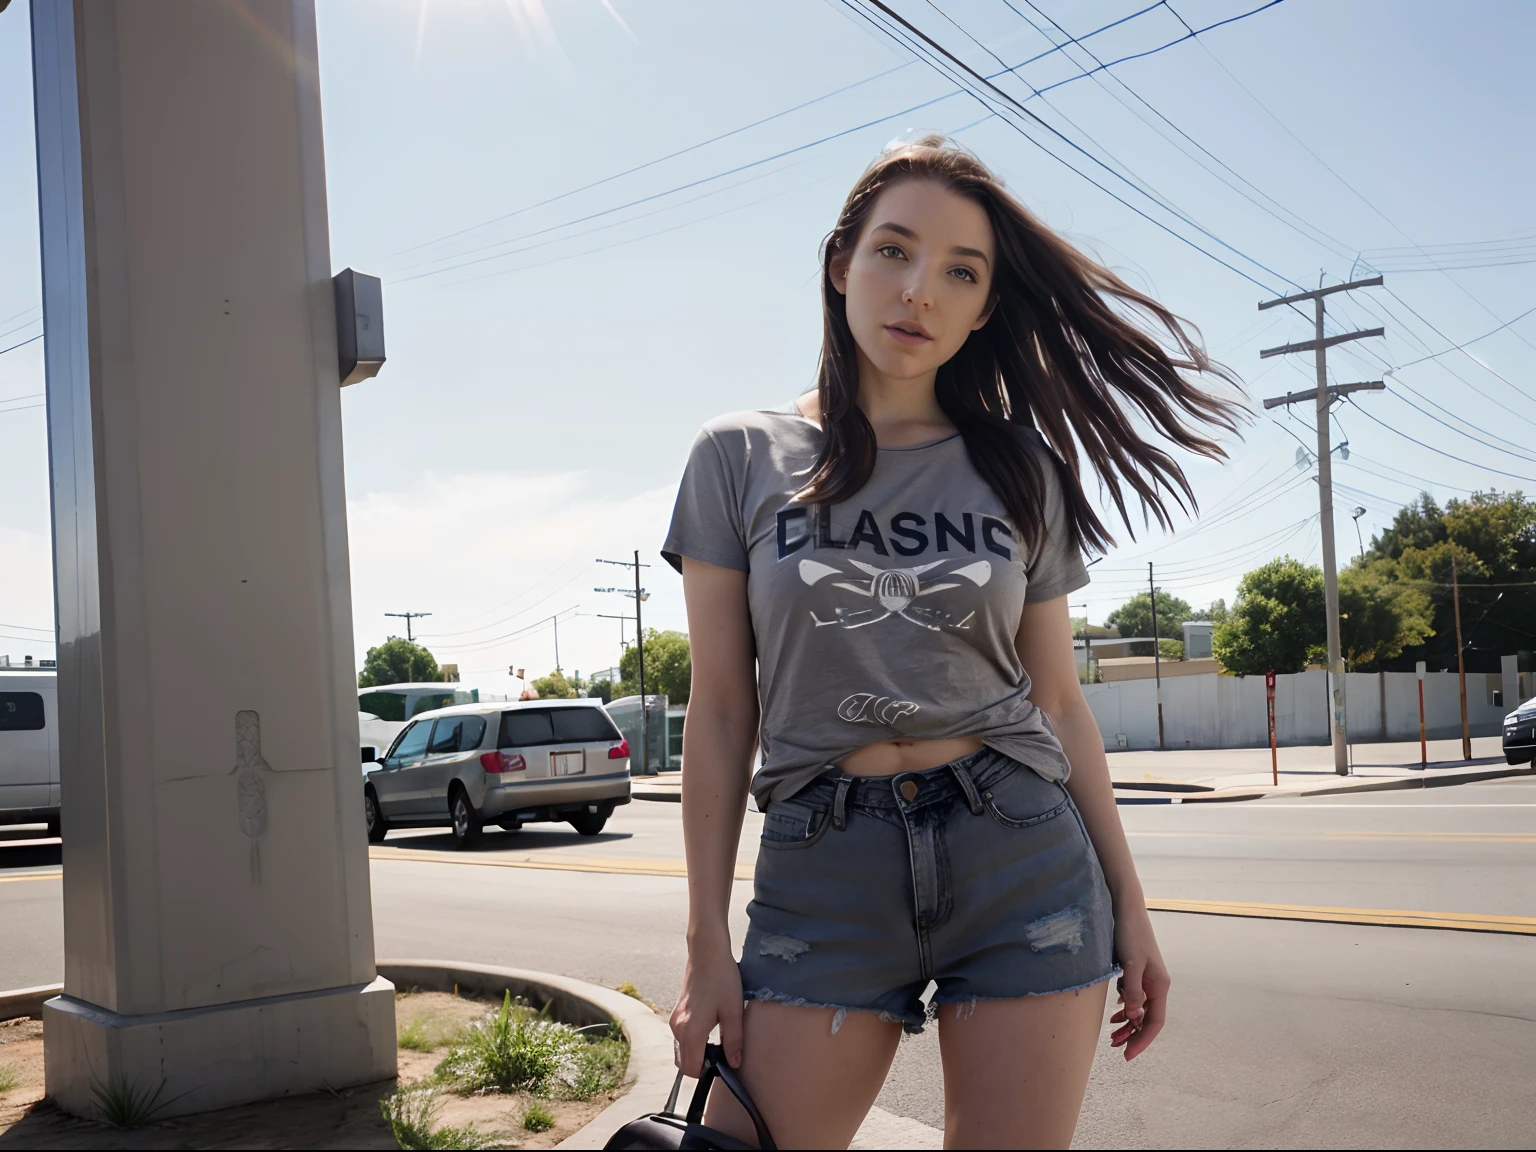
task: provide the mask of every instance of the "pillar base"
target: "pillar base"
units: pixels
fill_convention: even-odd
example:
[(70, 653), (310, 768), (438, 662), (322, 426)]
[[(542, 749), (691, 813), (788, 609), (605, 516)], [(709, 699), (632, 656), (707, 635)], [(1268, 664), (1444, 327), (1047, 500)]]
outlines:
[(394, 986), (381, 976), (368, 984), (138, 1016), (121, 1015), (65, 995), (49, 1000), (43, 1005), (46, 1093), (59, 1107), (80, 1117), (99, 1118), (101, 1091), (127, 1087), (140, 1095), (158, 1093), (155, 1119), (187, 1114), (324, 1089), (340, 1089), (396, 1076)]

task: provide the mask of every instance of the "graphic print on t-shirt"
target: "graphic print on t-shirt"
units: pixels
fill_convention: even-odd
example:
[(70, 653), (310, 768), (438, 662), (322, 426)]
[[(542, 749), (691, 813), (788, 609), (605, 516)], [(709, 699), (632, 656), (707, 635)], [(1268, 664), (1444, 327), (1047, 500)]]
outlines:
[[(919, 626), (935, 631), (967, 628), (975, 612), (974, 608), (957, 620), (954, 612), (939, 607), (915, 603), (921, 598), (965, 586), (965, 581), (976, 587), (984, 586), (991, 577), (991, 562), (984, 560), (976, 561), (943, 575), (964, 580), (946, 580), (941, 576), (939, 582), (924, 584), (921, 576), (949, 562), (942, 560), (912, 567), (884, 569), (851, 558), (847, 563), (869, 578), (863, 581), (834, 580), (829, 585), (868, 599), (873, 604), (835, 607), (833, 619), (822, 620), (812, 608), (811, 616), (816, 626), (839, 625), (846, 629), (864, 627), (897, 616)], [(798, 566), (799, 576), (811, 587), (831, 576), (846, 575), (839, 568), (817, 561), (802, 558)]]

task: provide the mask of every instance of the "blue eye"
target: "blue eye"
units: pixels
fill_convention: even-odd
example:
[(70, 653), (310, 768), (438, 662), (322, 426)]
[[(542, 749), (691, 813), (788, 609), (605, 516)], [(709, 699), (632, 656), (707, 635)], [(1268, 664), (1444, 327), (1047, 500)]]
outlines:
[(977, 279), (975, 275), (969, 268), (956, 268), (951, 270), (951, 274), (972, 283), (976, 283)]
[(904, 258), (904, 253), (899, 246), (892, 244), (889, 244), (878, 247), (877, 251), (880, 255), (892, 258)]

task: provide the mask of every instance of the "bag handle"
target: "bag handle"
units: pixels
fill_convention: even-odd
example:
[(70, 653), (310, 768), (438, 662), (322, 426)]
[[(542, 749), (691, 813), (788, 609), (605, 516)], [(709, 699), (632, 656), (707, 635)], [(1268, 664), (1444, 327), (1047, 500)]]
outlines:
[(730, 1066), (721, 1045), (706, 1044), (700, 1077), (685, 1119), (691, 1124), (702, 1124), (705, 1107), (713, 1080), (718, 1077), (744, 1109), (753, 1123), (761, 1150), (776, 1150), (776, 1145), (766, 1124), (736, 1073)]

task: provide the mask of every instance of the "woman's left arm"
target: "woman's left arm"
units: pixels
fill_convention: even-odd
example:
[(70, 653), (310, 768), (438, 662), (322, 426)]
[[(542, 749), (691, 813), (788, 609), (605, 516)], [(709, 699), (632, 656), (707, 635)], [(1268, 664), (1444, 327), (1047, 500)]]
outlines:
[(1125, 972), (1121, 984), (1122, 1007), (1110, 1018), (1119, 1026), (1111, 1036), (1112, 1046), (1124, 1045), (1126, 1060), (1133, 1059), (1150, 1045), (1163, 1026), (1170, 980), (1156, 941), (1141, 886), (1116, 807), (1101, 735), (1081, 688), (1066, 597), (1025, 605), (1015, 643), (1032, 683), (1030, 699), (1048, 715), (1054, 725), (1072, 770), (1065, 785), (1081, 814), (1106, 879), (1113, 902), (1116, 958)]

